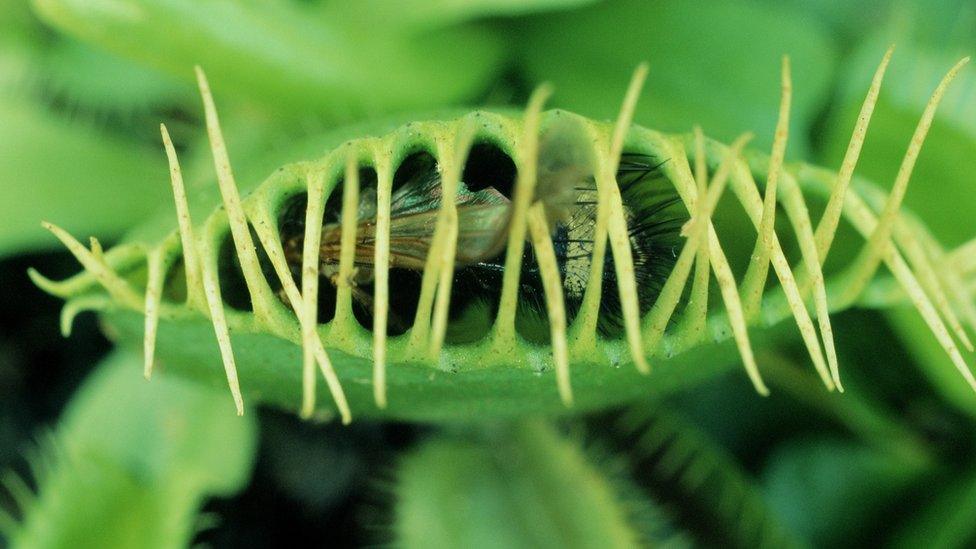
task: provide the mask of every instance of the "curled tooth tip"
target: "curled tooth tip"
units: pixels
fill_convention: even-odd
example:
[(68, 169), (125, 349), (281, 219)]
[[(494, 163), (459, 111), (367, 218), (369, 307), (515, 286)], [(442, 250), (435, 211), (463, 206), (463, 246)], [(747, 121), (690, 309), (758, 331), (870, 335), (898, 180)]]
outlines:
[(103, 254), (104, 250), (100, 242), (96, 237), (92, 236), (89, 240), (92, 253), (100, 262), (103, 258)]
[(33, 267), (27, 269), (27, 274), (31, 281), (47, 293), (56, 294), (56, 288), (57, 283), (43, 275)]
[(60, 317), (60, 330), (62, 337), (67, 338), (71, 336), (73, 328), (73, 322), (76, 315), (66, 304), (62, 309)]

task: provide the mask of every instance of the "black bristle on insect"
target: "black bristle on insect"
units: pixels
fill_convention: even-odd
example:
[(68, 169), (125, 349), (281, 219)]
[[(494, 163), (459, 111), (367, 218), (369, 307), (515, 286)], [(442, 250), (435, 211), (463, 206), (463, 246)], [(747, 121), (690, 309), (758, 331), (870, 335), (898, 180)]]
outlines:
[[(656, 300), (673, 268), (681, 245), (680, 228), (689, 218), (674, 187), (660, 169), (668, 161), (641, 154), (623, 154), (616, 174), (628, 223), (640, 313), (646, 314)], [(575, 188), (575, 201), (569, 207), (567, 218), (553, 226), (552, 239), (563, 284), (565, 305), (569, 322), (579, 313), (589, 276), (597, 206), (595, 182), (589, 177)], [(458, 313), (475, 300), (484, 301), (494, 312), (498, 302), (504, 268), (504, 253), (495, 257), (460, 269), (456, 273), (452, 313)], [(603, 337), (613, 338), (621, 336), (623, 328), (622, 312), (613, 257), (608, 245), (603, 270), (603, 285), (597, 329)], [(541, 318), (545, 316), (546, 307), (540, 271), (531, 246), (527, 245), (524, 252), (519, 291), (519, 309)]]

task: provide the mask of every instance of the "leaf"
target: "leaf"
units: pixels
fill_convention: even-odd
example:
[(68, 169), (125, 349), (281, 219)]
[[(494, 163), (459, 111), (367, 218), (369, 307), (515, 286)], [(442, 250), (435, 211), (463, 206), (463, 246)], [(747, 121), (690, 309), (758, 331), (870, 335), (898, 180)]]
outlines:
[[(79, 108), (86, 109), (102, 115), (113, 113), (130, 117), (136, 113), (147, 111), (151, 108), (168, 108), (197, 101), (196, 93), (192, 87), (169, 76), (111, 54), (100, 51), (70, 38), (63, 37), (46, 49), (38, 68), (46, 93), (56, 95), (58, 100), (68, 105), (68, 109)], [(155, 132), (157, 124), (146, 123), (143, 129)]]
[(521, 28), (520, 54), (529, 77), (535, 82), (552, 81), (556, 90), (554, 104), (597, 118), (615, 118), (630, 73), (642, 61), (649, 61), (650, 69), (647, 86), (637, 110), (635, 122), (664, 131), (688, 132), (694, 124), (700, 124), (710, 136), (729, 142), (744, 131), (757, 132), (756, 147), (765, 148), (771, 144), (780, 96), (780, 57), (787, 53), (792, 59), (794, 86), (790, 154), (803, 159), (807, 149), (805, 137), (823, 102), (836, 54), (824, 31), (815, 24), (779, 7), (762, 7), (738, 1), (705, 4), (691, 0), (672, 2), (628, 0), (602, 4), (568, 13), (535, 17)]
[(3, 18), (0, 18), (0, 40), (6, 47), (12, 43), (23, 43), (35, 38), (36, 26), (29, 8), (28, 2), (24, 0), (0, 0), (0, 13), (3, 13)]
[(872, 28), (889, 13), (896, 2), (885, 0), (859, 0), (855, 1), (845, 0), (761, 0), (762, 6), (786, 7), (797, 16), (809, 21), (815, 21), (829, 28), (831, 42), (842, 51), (856, 46), (863, 39), (866, 29)]
[(517, 16), (560, 9), (570, 9), (595, 3), (597, 0), (399, 0), (392, 2), (388, 0), (360, 0), (356, 2), (327, 2), (322, 8), (323, 16), (366, 24), (376, 27), (388, 28), (392, 32), (413, 33), (487, 17)]
[(35, 0), (34, 6), (42, 18), (63, 32), (122, 56), (191, 81), (193, 66), (198, 64), (207, 70), (215, 91), (253, 100), (282, 115), (304, 119), (314, 115), (340, 119), (394, 110), (456, 103), (478, 92), (496, 71), (503, 50), (500, 38), (478, 28), (453, 27), (423, 34), (415, 39), (389, 34), (383, 26), (355, 26), (344, 20), (318, 17), (312, 9), (292, 2), (202, 3), (190, 0), (151, 2), (144, 0)]
[(14, 547), (186, 547), (194, 534), (194, 523), (204, 497), (211, 495), (230, 495), (248, 482), (255, 449), (255, 425), (251, 419), (236, 417), (213, 392), (188, 382), (161, 376), (149, 382), (142, 378), (138, 357), (116, 352), (100, 366), (72, 399), (40, 460), (33, 463), (39, 472), (39, 495), (22, 510), (24, 519), (11, 536)]
[(898, 527), (893, 538), (894, 546), (909, 549), (919, 547), (971, 547), (976, 537), (976, 478), (972, 474), (961, 479), (953, 475), (948, 482), (933, 487), (931, 501), (926, 502), (915, 516)]
[(901, 460), (891, 459), (888, 454), (840, 440), (822, 439), (807, 439), (784, 445), (771, 457), (764, 475), (764, 482), (768, 501), (792, 528), (818, 546), (834, 546), (869, 541), (858, 538), (870, 531), (868, 526), (873, 521), (884, 520), (884, 515), (896, 505), (906, 488), (919, 479), (920, 469)]
[(659, 404), (647, 403), (632, 407), (618, 422), (614, 438), (620, 449), (626, 451), (635, 475), (642, 479), (642, 489), (653, 494), (655, 500), (666, 501), (676, 508), (679, 522), (700, 537), (696, 542), (711, 546), (754, 547), (802, 547), (807, 544), (784, 526), (778, 507), (765, 500), (761, 491), (729, 454), (706, 434), (677, 413)]
[(634, 547), (641, 539), (629, 516), (635, 502), (622, 500), (609, 477), (588, 462), (578, 447), (543, 424), (523, 424), (511, 428), (501, 427), (484, 437), (442, 436), (427, 443), (403, 461), (399, 466), (395, 526), (396, 544), (407, 548), (416, 547)]
[(0, 187), (4, 195), (0, 203), (0, 256), (32, 249), (54, 247), (58, 242), (40, 227), (41, 220), (54, 220), (75, 234), (113, 238), (169, 201), (166, 164), (162, 154), (148, 147), (99, 132), (82, 123), (63, 121), (31, 100), (0, 96)]

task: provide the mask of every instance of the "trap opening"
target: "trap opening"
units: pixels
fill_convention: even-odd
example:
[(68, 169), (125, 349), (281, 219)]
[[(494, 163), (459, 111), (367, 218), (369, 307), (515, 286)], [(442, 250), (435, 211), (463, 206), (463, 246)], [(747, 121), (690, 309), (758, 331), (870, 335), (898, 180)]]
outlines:
[[(248, 312), (253, 312), (253, 305), (240, 262), (237, 256), (232, 233), (228, 228), (221, 240), (218, 255), (217, 274), (220, 282), (221, 296), (224, 303), (231, 308), (239, 311)], [(249, 222), (248, 226), (252, 240), (255, 244), (256, 251), (264, 280), (274, 289), (280, 288), (270, 260), (259, 243), (258, 237), (252, 225)]]
[(186, 301), (187, 297), (186, 272), (184, 260), (181, 254), (166, 271), (164, 278), (162, 297), (164, 301), (172, 303), (182, 303)]
[[(484, 262), (483, 266), (457, 267), (452, 286), (448, 322), (444, 341), (454, 344), (474, 343), (483, 339), (490, 331), (495, 319), (501, 292), (503, 267), (505, 254), (504, 248), (497, 256)], [(468, 152), (461, 179), (470, 192), (477, 192), (492, 188), (511, 201), (517, 176), (517, 167), (510, 155), (489, 136), (479, 136)]]
[[(672, 268), (683, 243), (679, 229), (690, 218), (674, 187), (660, 167), (663, 161), (643, 153), (624, 153), (617, 175), (626, 212), (641, 316), (649, 312)], [(595, 183), (591, 172), (574, 183), (577, 196), (560, 223), (553, 227), (553, 238), (561, 275), (568, 321), (572, 323), (580, 309), (588, 280), (596, 214)], [(488, 334), (497, 312), (503, 277), (505, 251), (476, 265), (459, 266), (454, 276), (446, 341), (453, 343), (474, 343)], [(393, 175), (393, 218), (418, 212), (436, 212), (440, 202), (440, 176), (436, 156), (421, 147), (401, 160)], [(510, 197), (517, 173), (513, 160), (494, 143), (482, 141), (473, 146), (463, 172), (463, 182), (473, 193), (490, 187)], [(519, 290), (519, 307), (516, 317), (516, 329), (529, 341), (548, 344), (548, 325), (543, 288), (531, 245), (527, 241)], [(388, 336), (401, 335), (411, 328), (418, 306), (423, 273), (419, 267), (403, 268), (393, 266), (390, 270)], [(300, 193), (285, 200), (279, 209), (278, 222), (284, 250), (296, 284), (300, 286), (307, 194)], [(353, 291), (353, 314), (363, 327), (373, 329), (373, 238), (357, 241), (359, 252)], [(621, 307), (612, 252), (607, 246), (597, 326), (602, 338), (624, 337)], [(338, 255), (334, 248), (320, 256), (319, 323), (328, 323), (335, 317)], [(372, 167), (360, 166), (360, 231), (367, 230), (375, 216), (377, 174)], [(334, 227), (341, 223), (343, 181), (340, 174), (327, 198), (322, 223)], [(222, 273), (223, 278), (237, 282), (227, 286), (229, 305), (246, 310), (250, 303), (238, 266), (236, 272)], [(396, 265), (398, 249), (396, 221), (391, 236), (391, 263)], [(419, 244), (412, 251), (425, 258), (426, 246)], [(280, 292), (280, 284), (272, 283), (272, 289)]]
[(517, 173), (516, 165), (510, 156), (495, 143), (487, 140), (483, 140), (475, 143), (469, 151), (462, 175), (462, 179), (470, 191), (474, 192), (492, 187), (511, 200)]

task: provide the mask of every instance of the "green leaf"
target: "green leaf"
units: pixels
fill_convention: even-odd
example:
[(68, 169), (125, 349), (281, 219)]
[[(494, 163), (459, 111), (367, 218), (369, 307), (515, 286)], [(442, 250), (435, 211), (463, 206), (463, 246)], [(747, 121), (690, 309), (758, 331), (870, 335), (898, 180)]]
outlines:
[(35, 38), (37, 29), (29, 8), (28, 0), (0, 0), (0, 12), (3, 16), (0, 20), (0, 42), (7, 46), (11, 43), (21, 43), (30, 41)]
[[(38, 69), (49, 94), (55, 94), (71, 108), (76, 106), (99, 113), (118, 113), (127, 116), (155, 107), (162, 108), (198, 101), (194, 89), (170, 76), (94, 48), (72, 39), (64, 37), (47, 49)], [(155, 132), (157, 124), (147, 123), (144, 127), (147, 133)]]
[(788, 525), (818, 546), (836, 546), (840, 544), (850, 544), (867, 530), (872, 521), (883, 520), (884, 513), (920, 475), (920, 470), (902, 460), (892, 459), (888, 454), (840, 440), (810, 439), (783, 445), (771, 458), (764, 475), (767, 499)]
[(0, 204), (0, 255), (40, 248), (55, 247), (58, 242), (40, 227), (41, 220), (52, 220), (75, 234), (114, 238), (170, 200), (164, 155), (149, 147), (105, 134), (82, 123), (60, 119), (33, 101), (0, 96), (0, 188), (4, 192)]
[(938, 485), (932, 491), (932, 498), (912, 519), (907, 521), (898, 528), (893, 538), (895, 547), (908, 549), (920, 547), (960, 548), (971, 547), (976, 539), (976, 476), (971, 474), (967, 477), (961, 479), (953, 475), (947, 483)]
[(895, 333), (900, 335), (900, 340), (907, 349), (912, 359), (921, 366), (920, 370), (940, 395), (949, 403), (972, 417), (976, 417), (976, 395), (947, 355), (918, 313), (914, 308), (902, 307), (885, 312), (886, 319)]
[(23, 510), (24, 520), (11, 536), (14, 547), (185, 547), (193, 536), (196, 517), (205, 496), (233, 494), (248, 481), (255, 451), (255, 426), (252, 418), (238, 418), (213, 393), (192, 383), (159, 375), (150, 382), (142, 378), (139, 357), (118, 352), (102, 364), (73, 398), (42, 457), (44, 461), (34, 464), (38, 471), (39, 495)]
[(640, 61), (649, 61), (650, 69), (646, 89), (637, 108), (636, 122), (665, 131), (687, 132), (697, 123), (712, 137), (729, 142), (744, 131), (757, 132), (756, 147), (765, 148), (771, 144), (780, 97), (780, 58), (785, 54), (791, 55), (794, 84), (790, 154), (803, 159), (807, 149), (805, 136), (823, 103), (836, 54), (823, 29), (781, 8), (756, 6), (752, 3), (736, 1), (705, 4), (691, 0), (672, 2), (651, 2), (633, 0), (601, 4), (564, 14), (548, 15), (531, 19), (521, 30), (523, 39), (520, 45), (526, 71), (534, 82), (553, 81), (556, 91), (553, 103), (596, 118), (616, 117), (629, 76)]
[(631, 467), (642, 480), (642, 489), (655, 495), (653, 499), (667, 501), (678, 510), (678, 520), (692, 532), (701, 532), (704, 538), (696, 541), (710, 545), (741, 547), (803, 547), (807, 543), (785, 527), (776, 505), (769, 505), (758, 487), (729, 453), (706, 434), (679, 414), (657, 403), (644, 403), (632, 407), (617, 424), (616, 442), (626, 451)]
[(359, 0), (355, 2), (328, 2), (322, 8), (323, 16), (340, 19), (387, 28), (392, 32), (413, 33), (486, 17), (516, 16), (559, 9), (568, 9), (592, 4), (597, 0), (397, 0), (393, 2), (386, 0)]
[(517, 547), (635, 547), (641, 540), (629, 517), (634, 502), (622, 500), (610, 479), (586, 459), (578, 447), (543, 424), (526, 424), (498, 430), (481, 436), (441, 436), (425, 444), (401, 463), (398, 474), (395, 532), (397, 545), (404, 547), (465, 547), (470, 548)]
[(759, 3), (766, 7), (781, 8), (787, 7), (798, 16), (810, 21), (814, 21), (827, 27), (830, 33), (831, 42), (842, 51), (855, 46), (863, 40), (865, 29), (872, 28), (889, 13), (896, 2), (884, 0), (762, 0)]
[(453, 27), (411, 38), (388, 33), (386, 27), (356, 25), (344, 20), (319, 17), (311, 7), (291, 2), (243, 3), (172, 0), (153, 2), (142, 0), (34, 0), (34, 6), (43, 19), (64, 32), (128, 58), (191, 81), (193, 66), (199, 64), (207, 71), (215, 91), (258, 101), (273, 111), (298, 119), (320, 114), (333, 119), (393, 110), (455, 103), (474, 95), (489, 82), (501, 58), (502, 41), (481, 28)]

